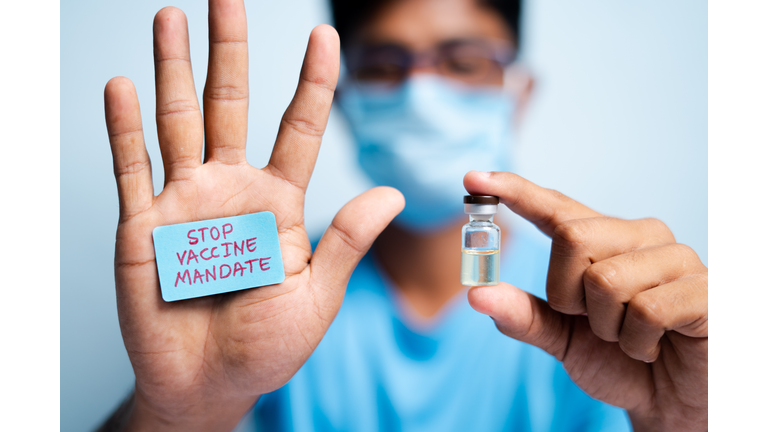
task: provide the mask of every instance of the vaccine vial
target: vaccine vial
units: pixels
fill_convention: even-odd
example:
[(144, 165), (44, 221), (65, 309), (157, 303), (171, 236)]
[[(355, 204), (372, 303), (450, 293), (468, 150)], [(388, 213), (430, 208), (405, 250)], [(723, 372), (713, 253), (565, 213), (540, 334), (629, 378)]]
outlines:
[(493, 223), (493, 217), (497, 212), (499, 198), (495, 196), (484, 196), (466, 195), (464, 199), (464, 212), (469, 215), (470, 222), (462, 226), (461, 265), (461, 284), (467, 286), (475, 286), (498, 285), (499, 278), (500, 228)]

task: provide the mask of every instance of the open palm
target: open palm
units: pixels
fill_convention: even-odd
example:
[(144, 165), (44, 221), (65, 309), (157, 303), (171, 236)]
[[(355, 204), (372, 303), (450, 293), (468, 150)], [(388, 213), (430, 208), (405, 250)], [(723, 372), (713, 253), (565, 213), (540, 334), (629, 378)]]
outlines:
[[(154, 25), (158, 135), (165, 173), (165, 189), (156, 197), (153, 193), (149, 159), (144, 145), (137, 94), (128, 78), (113, 78), (105, 88), (105, 108), (120, 203), (120, 219), (117, 231), (115, 265), (118, 310), (123, 338), (136, 375), (136, 400), (130, 425), (140, 428), (161, 424), (168, 429), (230, 429), (260, 395), (286, 383), (315, 349), (339, 309), (350, 273), (375, 238), (403, 206), (402, 195), (390, 188), (375, 188), (354, 199), (340, 211), (313, 253), (303, 223), (304, 199), (330, 109), (339, 69), (338, 37), (332, 28), (320, 25), (311, 34), (296, 94), (284, 115), (269, 164), (263, 169), (252, 168), (245, 159), (248, 100), (248, 59), (245, 12), (242, 0), (210, 1), (210, 54), (208, 75), (203, 96), (205, 121), (200, 113), (192, 77), (185, 15), (176, 8), (165, 8), (156, 15)], [(275, 214), (286, 277), (284, 283), (226, 294), (167, 303), (161, 297), (151, 232), (157, 226), (252, 213), (267, 210)]]

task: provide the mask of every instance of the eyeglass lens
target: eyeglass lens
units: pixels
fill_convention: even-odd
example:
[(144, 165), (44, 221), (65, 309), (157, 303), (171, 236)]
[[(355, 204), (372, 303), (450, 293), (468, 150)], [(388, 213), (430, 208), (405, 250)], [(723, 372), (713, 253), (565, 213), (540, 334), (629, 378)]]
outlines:
[(503, 68), (513, 60), (510, 47), (496, 45), (480, 40), (460, 40), (443, 43), (428, 52), (415, 54), (400, 45), (388, 44), (363, 46), (353, 56), (350, 66), (354, 78), (361, 82), (374, 82), (380, 84), (396, 85), (402, 82), (413, 68), (427, 66), (434, 68), (435, 72), (445, 77), (469, 84), (502, 84)]

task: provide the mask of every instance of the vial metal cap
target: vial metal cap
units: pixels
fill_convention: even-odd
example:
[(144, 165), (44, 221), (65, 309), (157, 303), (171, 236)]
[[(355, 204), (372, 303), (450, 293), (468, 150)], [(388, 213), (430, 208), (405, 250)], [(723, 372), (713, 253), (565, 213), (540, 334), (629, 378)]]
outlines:
[(496, 214), (499, 201), (499, 197), (495, 196), (466, 195), (464, 198), (464, 210), (465, 214), (484, 215), (492, 215)]

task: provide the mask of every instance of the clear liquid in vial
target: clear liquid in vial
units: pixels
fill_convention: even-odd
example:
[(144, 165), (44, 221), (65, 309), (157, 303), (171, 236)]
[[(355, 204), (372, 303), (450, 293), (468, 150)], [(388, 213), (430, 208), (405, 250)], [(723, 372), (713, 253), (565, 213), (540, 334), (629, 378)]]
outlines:
[(467, 286), (476, 286), (497, 285), (499, 282), (499, 249), (489, 250), (466, 249), (462, 248), (461, 267), (461, 284)]

